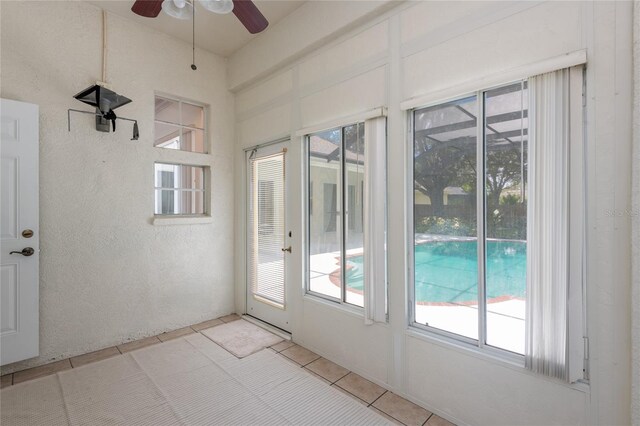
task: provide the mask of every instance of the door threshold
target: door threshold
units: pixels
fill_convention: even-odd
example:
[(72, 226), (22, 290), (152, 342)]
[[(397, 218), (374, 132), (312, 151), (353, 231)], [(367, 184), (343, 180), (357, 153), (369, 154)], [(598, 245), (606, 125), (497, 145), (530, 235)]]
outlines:
[(269, 331), (290, 342), (292, 339), (291, 333), (284, 330), (266, 322), (257, 318), (247, 314), (243, 314), (242, 317), (243, 319)]

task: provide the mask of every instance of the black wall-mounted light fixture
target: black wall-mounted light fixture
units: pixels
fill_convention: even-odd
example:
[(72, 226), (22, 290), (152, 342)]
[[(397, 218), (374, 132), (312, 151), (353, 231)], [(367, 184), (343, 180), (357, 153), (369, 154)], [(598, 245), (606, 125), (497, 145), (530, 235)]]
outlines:
[(75, 112), (93, 115), (96, 117), (96, 130), (104, 132), (110, 132), (109, 122), (111, 122), (111, 127), (115, 133), (116, 127), (116, 119), (134, 122), (132, 140), (139, 140), (139, 134), (137, 120), (116, 116), (114, 110), (133, 101), (128, 98), (118, 94), (103, 86), (96, 84), (78, 93), (73, 97), (86, 104), (95, 107), (95, 112), (85, 111), (73, 109), (68, 109), (68, 129), (71, 130), (70, 123), (70, 113)]

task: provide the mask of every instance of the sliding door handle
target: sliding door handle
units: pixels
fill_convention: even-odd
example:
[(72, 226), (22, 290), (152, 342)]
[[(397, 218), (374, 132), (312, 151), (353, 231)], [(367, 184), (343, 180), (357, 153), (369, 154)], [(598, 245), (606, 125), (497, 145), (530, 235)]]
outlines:
[(284, 248), (280, 249), (284, 252), (288, 252), (290, 253), (292, 252), (292, 248), (290, 245), (288, 248)]

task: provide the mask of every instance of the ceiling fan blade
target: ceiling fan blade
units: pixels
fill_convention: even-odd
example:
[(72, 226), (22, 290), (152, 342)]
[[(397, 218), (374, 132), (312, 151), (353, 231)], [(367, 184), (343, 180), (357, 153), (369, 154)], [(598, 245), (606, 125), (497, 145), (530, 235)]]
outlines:
[(240, 21), (252, 35), (260, 32), (267, 28), (268, 24), (268, 21), (251, 0), (233, 0), (234, 5), (233, 12)]
[(145, 17), (154, 18), (158, 16), (162, 8), (163, 0), (136, 0), (134, 4), (131, 9), (135, 14)]

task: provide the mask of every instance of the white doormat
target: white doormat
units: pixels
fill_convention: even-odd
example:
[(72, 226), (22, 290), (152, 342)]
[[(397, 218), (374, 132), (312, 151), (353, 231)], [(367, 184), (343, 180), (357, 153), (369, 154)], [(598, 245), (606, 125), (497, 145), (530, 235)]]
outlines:
[(243, 358), (267, 347), (282, 342), (282, 338), (259, 327), (245, 320), (237, 320), (202, 331), (203, 334), (222, 347), (239, 358)]

